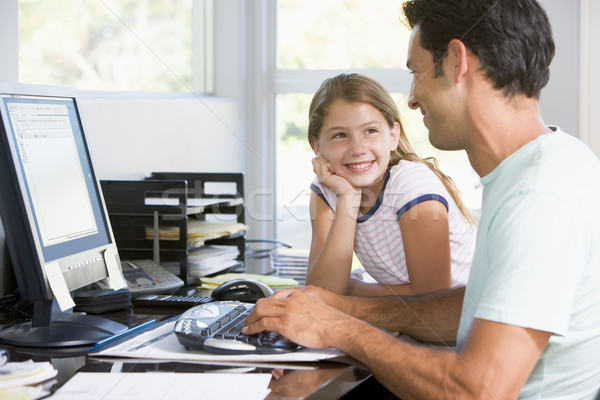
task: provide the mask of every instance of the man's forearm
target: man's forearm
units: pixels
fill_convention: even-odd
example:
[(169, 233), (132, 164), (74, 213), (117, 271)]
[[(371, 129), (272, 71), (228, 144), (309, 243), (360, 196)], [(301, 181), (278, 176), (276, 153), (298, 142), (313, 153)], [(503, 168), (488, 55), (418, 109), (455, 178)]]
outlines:
[(451, 289), (447, 289), (424, 295), (412, 296), (391, 296), (376, 298), (349, 298), (342, 311), (389, 331), (402, 333), (419, 340), (434, 343), (455, 344), (460, 318), (465, 287)]

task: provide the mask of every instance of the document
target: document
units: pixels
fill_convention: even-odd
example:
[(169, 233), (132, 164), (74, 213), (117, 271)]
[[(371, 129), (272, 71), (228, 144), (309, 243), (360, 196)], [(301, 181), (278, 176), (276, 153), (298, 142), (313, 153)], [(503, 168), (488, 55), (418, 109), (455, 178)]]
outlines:
[(163, 372), (131, 373), (84, 373), (80, 372), (68, 381), (52, 396), (52, 400), (122, 400), (206, 399), (222, 399), (263, 400), (270, 392), (268, 386), (271, 379), (271, 374), (191, 373), (167, 373)]
[[(248, 231), (248, 226), (244, 224), (236, 222), (217, 222), (203, 221), (190, 219), (187, 228), (187, 240), (189, 245), (197, 247), (202, 246), (207, 240), (230, 236), (243, 232)], [(158, 232), (160, 240), (180, 240), (180, 229), (176, 226), (168, 226), (159, 228)], [(155, 232), (153, 227), (145, 227), (145, 238), (149, 240), (154, 239)]]
[(238, 264), (239, 250), (238, 246), (216, 245), (211, 245), (207, 246), (204, 246), (189, 252), (188, 257), (188, 276), (193, 277), (203, 277), (226, 269)]
[(8, 362), (0, 367), (0, 399), (23, 400), (42, 398), (50, 394), (50, 389), (56, 382), (55, 378), (58, 371), (54, 368), (50, 362), (34, 362), (30, 360), (19, 362)]
[(282, 354), (221, 355), (198, 350), (187, 350), (178, 341), (173, 331), (176, 321), (169, 321), (139, 335), (119, 343), (114, 346), (89, 354), (94, 357), (112, 357), (180, 361), (224, 362), (233, 361), (255, 363), (268, 362), (268, 363), (279, 362), (291, 363), (298, 362), (311, 362), (346, 356), (343, 352), (332, 348), (326, 349), (304, 349), (294, 352)]
[(275, 291), (277, 289), (299, 287), (298, 283), (296, 280), (273, 275), (266, 275), (242, 273), (227, 273), (209, 277), (201, 277), (202, 289), (213, 289), (226, 282), (237, 279), (244, 279), (255, 280), (265, 284)]

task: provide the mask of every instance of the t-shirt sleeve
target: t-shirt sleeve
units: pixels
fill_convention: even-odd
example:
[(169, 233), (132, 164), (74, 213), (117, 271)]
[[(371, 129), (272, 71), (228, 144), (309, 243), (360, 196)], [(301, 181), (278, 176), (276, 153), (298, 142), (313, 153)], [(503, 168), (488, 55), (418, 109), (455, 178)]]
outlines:
[(325, 187), (319, 183), (315, 177), (315, 180), (311, 183), (310, 188), (314, 193), (318, 196), (335, 212), (335, 207), (337, 202), (337, 198), (333, 192)]
[(441, 202), (449, 211), (448, 193), (444, 186), (437, 176), (425, 165), (420, 163), (412, 162), (400, 164), (392, 169), (390, 180), (386, 189), (387, 193), (386, 195), (390, 200), (391, 205), (396, 211), (397, 220), (413, 207), (422, 202), (432, 200)]
[(487, 277), (481, 300), (474, 317), (551, 332), (562, 335), (568, 331), (573, 302), (584, 272), (590, 248), (588, 229), (582, 215), (562, 200), (551, 195), (532, 193), (510, 199), (502, 206), (491, 222), (487, 235), (489, 267)]

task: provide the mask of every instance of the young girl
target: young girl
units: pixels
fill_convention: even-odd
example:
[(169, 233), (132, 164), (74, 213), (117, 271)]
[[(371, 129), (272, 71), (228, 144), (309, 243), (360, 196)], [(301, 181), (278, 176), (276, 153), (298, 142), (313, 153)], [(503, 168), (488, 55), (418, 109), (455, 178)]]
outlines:
[[(368, 77), (356, 74), (342, 74), (325, 81), (314, 96), (309, 109), (309, 141), (314, 152), (313, 167), (317, 176), (311, 187), (312, 238), (306, 282), (343, 294), (365, 296), (424, 293), (466, 284), (475, 245), (474, 221), (462, 203), (453, 182), (436, 167), (435, 160), (427, 162), (414, 154), (401, 125), (398, 110), (391, 96), (379, 83)], [(351, 276), (353, 250), (365, 269), (378, 283), (367, 283)]]

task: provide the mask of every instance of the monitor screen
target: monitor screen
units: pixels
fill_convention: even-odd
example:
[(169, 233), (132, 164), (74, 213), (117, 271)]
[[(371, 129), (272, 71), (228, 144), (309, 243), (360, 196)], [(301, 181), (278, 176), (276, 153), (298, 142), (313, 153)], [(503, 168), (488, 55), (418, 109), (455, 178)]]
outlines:
[[(74, 91), (66, 88), (10, 84), (0, 84), (0, 212), (6, 233), (6, 238), (21, 297), (44, 309), (41, 314), (49, 314), (50, 303), (57, 301), (62, 311), (73, 306), (70, 291), (107, 279), (118, 283), (122, 278), (117, 251), (99, 184), (94, 172)], [(46, 315), (47, 325), (52, 318)]]
[(74, 98), (54, 98), (8, 94), (1, 94), (2, 106), (7, 113), (9, 138), (17, 152), (17, 159), (27, 202), (26, 206), (32, 210), (30, 214), (43, 257), (46, 262), (58, 259), (74, 253), (106, 245), (111, 242), (106, 221), (103, 217), (101, 203), (84, 142)]

